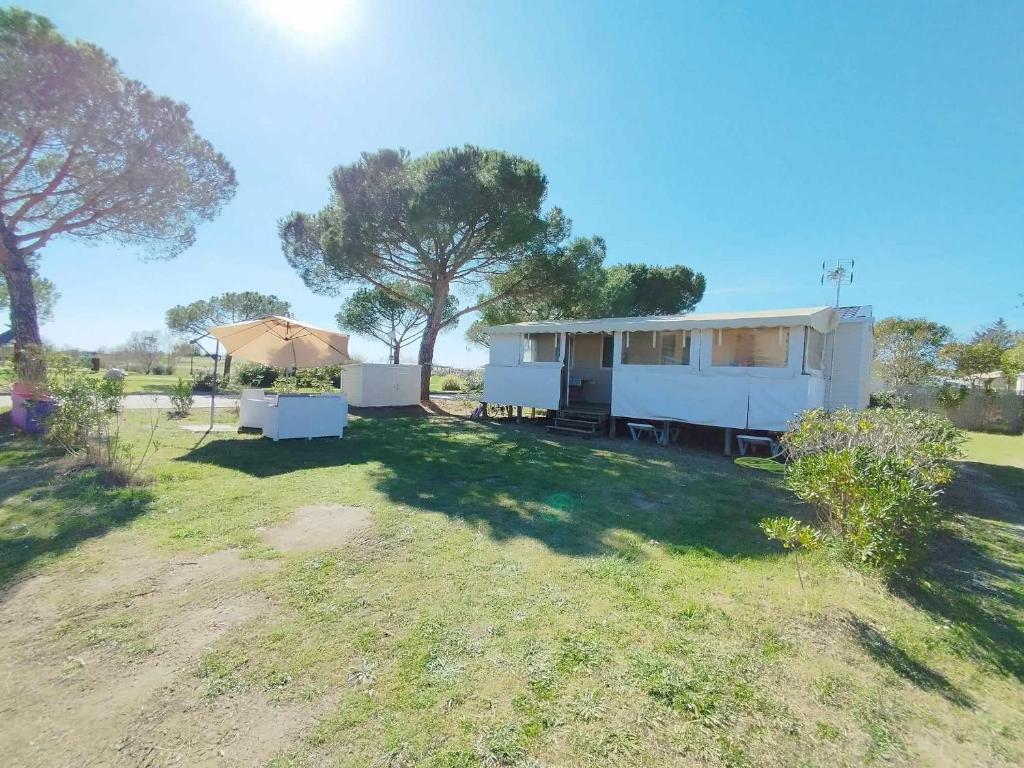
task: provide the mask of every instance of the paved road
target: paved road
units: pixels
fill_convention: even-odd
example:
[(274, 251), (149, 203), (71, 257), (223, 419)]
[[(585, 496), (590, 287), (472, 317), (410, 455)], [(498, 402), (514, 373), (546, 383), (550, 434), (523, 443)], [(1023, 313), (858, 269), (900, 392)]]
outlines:
[[(165, 395), (143, 394), (131, 394), (124, 397), (124, 405), (125, 409), (139, 410), (152, 408), (163, 409), (171, 409), (171, 398)], [(238, 406), (238, 397), (221, 395), (216, 398), (215, 408), (225, 408)], [(194, 395), (193, 409), (210, 409), (210, 395)], [(0, 395), (0, 407), (11, 407), (11, 399), (9, 395)]]

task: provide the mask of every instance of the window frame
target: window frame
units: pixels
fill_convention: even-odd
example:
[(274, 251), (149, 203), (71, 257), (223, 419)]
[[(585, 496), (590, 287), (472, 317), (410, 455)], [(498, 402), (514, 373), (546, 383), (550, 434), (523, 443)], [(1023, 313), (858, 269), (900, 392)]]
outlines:
[[(802, 363), (802, 369), (804, 373), (815, 373), (820, 374), (824, 373), (825, 367), (825, 352), (827, 340), (827, 335), (807, 325), (804, 330), (803, 358)], [(808, 354), (810, 346), (811, 333), (817, 333), (821, 338), (821, 353), (819, 363), (819, 367), (813, 367), (808, 364)]]
[[(603, 334), (602, 342), (601, 367), (602, 370), (608, 370), (615, 367), (615, 338), (614, 334)], [(605, 353), (608, 349), (608, 356), (607, 360), (608, 364), (606, 366)]]
[[(670, 330), (652, 330), (622, 331), (623, 335), (619, 360), (619, 365), (626, 366), (653, 367), (688, 368), (694, 367), (694, 331), (690, 329), (674, 329)], [(626, 358), (630, 346), (627, 342), (629, 334), (651, 334), (653, 338), (652, 348), (656, 350), (656, 362), (629, 362)], [(669, 363), (663, 362), (664, 357), (663, 352), (664, 334), (681, 335), (682, 349), (685, 353), (685, 360)]]
[[(709, 362), (711, 368), (720, 370), (759, 371), (782, 371), (790, 369), (792, 362), (790, 348), (792, 341), (793, 327), (780, 325), (778, 326), (749, 326), (714, 328), (710, 329), (711, 339)], [(742, 365), (715, 363), (715, 351), (720, 345), (721, 334), (734, 331), (739, 332), (747, 331), (755, 333), (765, 331), (783, 334), (785, 339), (782, 345), (784, 352), (784, 358), (781, 365)]]
[[(559, 332), (541, 332), (537, 333), (523, 333), (520, 348), (520, 365), (544, 364), (549, 365), (562, 362), (564, 353), (562, 338), (563, 334)], [(555, 337), (554, 350), (555, 354), (555, 360), (526, 360), (526, 351), (532, 337), (541, 336), (546, 336), (550, 335)]]

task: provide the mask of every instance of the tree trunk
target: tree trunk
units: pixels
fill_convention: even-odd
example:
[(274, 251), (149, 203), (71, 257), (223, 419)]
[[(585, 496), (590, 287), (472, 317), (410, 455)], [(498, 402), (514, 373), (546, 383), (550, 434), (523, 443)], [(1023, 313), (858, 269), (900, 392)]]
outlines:
[(10, 299), (10, 308), (11, 320), (15, 334), (15, 365), (19, 376), (28, 381), (39, 381), (45, 374), (45, 368), (41, 357), (38, 353), (41, 342), (31, 269), (26, 259), (8, 240), (8, 234), (4, 232), (4, 241), (0, 247), (0, 267), (6, 280)]
[(421, 402), (428, 402), (430, 395), (430, 382), (435, 344), (442, 325), (445, 307), (449, 293), (449, 285), (445, 282), (439, 282), (434, 288), (432, 312), (428, 319), (422, 335), (418, 358), (418, 362), (421, 367), (421, 377), (420, 396)]
[(400, 364), (400, 357), (401, 347), (398, 343), (394, 343), (392, 349), (392, 362), (395, 366)]
[(425, 329), (421, 341), (418, 360), (421, 367), (421, 377), (420, 396), (421, 402), (428, 402), (430, 398), (430, 382), (435, 342), (440, 329), (439, 324), (431, 320)]
[(223, 379), (225, 382), (229, 380), (232, 360), (232, 356), (229, 354), (224, 354), (223, 371)]

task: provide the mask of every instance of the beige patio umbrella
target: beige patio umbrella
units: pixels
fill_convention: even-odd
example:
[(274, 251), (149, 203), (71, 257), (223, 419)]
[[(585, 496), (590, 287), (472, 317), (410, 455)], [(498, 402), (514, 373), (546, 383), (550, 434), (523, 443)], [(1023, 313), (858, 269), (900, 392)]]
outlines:
[(213, 429), (216, 388), (216, 360), (219, 355), (219, 348), (222, 343), (226, 353), (245, 360), (281, 367), (315, 367), (333, 364), (343, 364), (351, 361), (348, 352), (348, 335), (334, 331), (322, 329), (290, 318), (278, 316), (268, 316), (260, 319), (209, 328), (208, 334), (217, 340), (217, 349), (214, 355), (214, 377), (210, 411), (210, 429)]
[(350, 362), (348, 347), (349, 335), (323, 329), (289, 318), (278, 316), (269, 316), (260, 319), (210, 328), (209, 333), (223, 345), (226, 353), (245, 360), (281, 367), (313, 367)]

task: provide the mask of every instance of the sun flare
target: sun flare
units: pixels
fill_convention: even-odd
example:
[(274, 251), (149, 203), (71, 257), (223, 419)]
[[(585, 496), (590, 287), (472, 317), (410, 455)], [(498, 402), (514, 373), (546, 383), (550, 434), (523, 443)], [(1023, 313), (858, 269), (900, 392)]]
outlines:
[(265, 22), (277, 28), (288, 35), (313, 44), (325, 44), (343, 37), (350, 31), (354, 16), (354, 0), (249, 0), (256, 14)]

